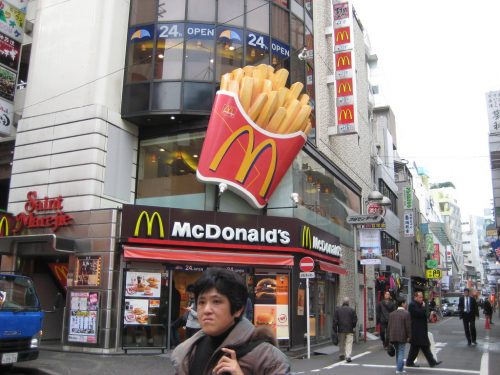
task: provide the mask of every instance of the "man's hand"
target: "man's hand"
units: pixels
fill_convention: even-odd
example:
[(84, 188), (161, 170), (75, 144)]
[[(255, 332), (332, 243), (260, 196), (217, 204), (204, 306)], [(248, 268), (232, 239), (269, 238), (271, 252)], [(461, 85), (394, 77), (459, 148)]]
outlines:
[(213, 373), (218, 375), (221, 374), (244, 375), (241, 369), (237, 360), (235, 351), (227, 348), (222, 348), (222, 350), (225, 354), (221, 358), (213, 369)]

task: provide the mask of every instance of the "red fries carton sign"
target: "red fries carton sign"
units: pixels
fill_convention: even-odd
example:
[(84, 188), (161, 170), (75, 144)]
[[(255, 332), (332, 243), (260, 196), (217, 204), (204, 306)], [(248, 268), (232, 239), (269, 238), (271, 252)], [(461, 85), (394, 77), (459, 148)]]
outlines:
[(296, 156), (306, 142), (306, 134), (302, 131), (298, 131), (288, 134), (280, 134), (268, 131), (255, 123), (244, 110), (237, 95), (233, 92), (221, 90), (216, 95), (197, 171), (197, 176), (200, 181), (217, 184), (226, 183), (230, 189), (241, 196), (256, 208), (264, 207), (293, 161)]

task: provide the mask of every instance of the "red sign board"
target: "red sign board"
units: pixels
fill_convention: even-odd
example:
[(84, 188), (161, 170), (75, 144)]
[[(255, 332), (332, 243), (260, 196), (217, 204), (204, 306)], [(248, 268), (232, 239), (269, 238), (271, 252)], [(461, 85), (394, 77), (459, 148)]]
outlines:
[(302, 272), (310, 272), (314, 270), (314, 262), (313, 258), (309, 257), (304, 257), (300, 260), (299, 265), (299, 267)]

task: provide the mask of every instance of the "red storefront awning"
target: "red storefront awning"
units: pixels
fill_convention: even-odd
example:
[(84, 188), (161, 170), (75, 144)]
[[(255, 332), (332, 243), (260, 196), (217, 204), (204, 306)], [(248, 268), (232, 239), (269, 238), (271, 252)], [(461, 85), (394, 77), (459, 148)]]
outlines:
[(134, 247), (124, 245), (124, 257), (128, 259), (142, 259), (165, 260), (188, 262), (231, 264), (262, 265), (293, 266), (294, 262), (293, 256), (289, 255), (258, 253), (250, 253), (200, 250), (199, 251), (191, 250), (162, 248)]
[(321, 270), (329, 272), (338, 274), (345, 275), (347, 274), (347, 270), (337, 265), (330, 263), (322, 261), (319, 261), (320, 268)]

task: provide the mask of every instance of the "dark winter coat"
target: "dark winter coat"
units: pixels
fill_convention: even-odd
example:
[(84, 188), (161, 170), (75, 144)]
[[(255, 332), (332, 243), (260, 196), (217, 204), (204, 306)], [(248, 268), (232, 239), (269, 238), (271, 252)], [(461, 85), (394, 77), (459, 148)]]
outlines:
[[(237, 360), (242, 370), (245, 375), (285, 375), (290, 374), (290, 366), (288, 358), (280, 349), (268, 342), (262, 342), (247, 354)], [(220, 346), (216, 349), (208, 363), (202, 375), (212, 375), (212, 369), (217, 364), (218, 360), (223, 354), (221, 349), (225, 347), (236, 348), (245, 346), (253, 340), (257, 340), (266, 339), (275, 342), (275, 338), (269, 335), (269, 330), (259, 327), (255, 328), (245, 317), (238, 322)], [(207, 335), (201, 330), (180, 345), (176, 347), (172, 354), (171, 358), (175, 371), (175, 375), (185, 375), (189, 374), (189, 360), (194, 354), (197, 343)]]
[(357, 323), (357, 316), (355, 310), (347, 304), (343, 304), (343, 305), (337, 308), (334, 313), (333, 322), (332, 326), (335, 331), (339, 333), (353, 333)]
[(491, 316), (493, 313), (493, 311), (491, 303), (486, 299), (483, 304), (483, 311), (484, 315), (486, 315)]
[(397, 308), (396, 304), (392, 300), (386, 301), (387, 300), (382, 300), (377, 306), (376, 314), (377, 324), (387, 324), (389, 320), (389, 314), (396, 310)]
[(411, 319), (411, 344), (421, 346), (430, 346), (430, 342), (428, 336), (427, 315), (425, 306), (421, 305), (414, 301), (409, 304), (408, 312), (409, 311)]
[[(477, 302), (475, 298), (471, 296), (469, 296), (470, 306), (468, 317), (468, 318), (473, 320), (474, 319), (479, 316), (479, 310)], [(464, 296), (460, 296), (458, 306), (460, 319), (463, 319), (465, 315), (467, 315), (468, 314), (464, 312), (465, 308)]]
[(391, 313), (390, 312), (388, 323), (387, 333), (389, 342), (406, 343), (410, 341), (411, 337), (411, 320), (409, 312), (403, 308), (399, 308)]

